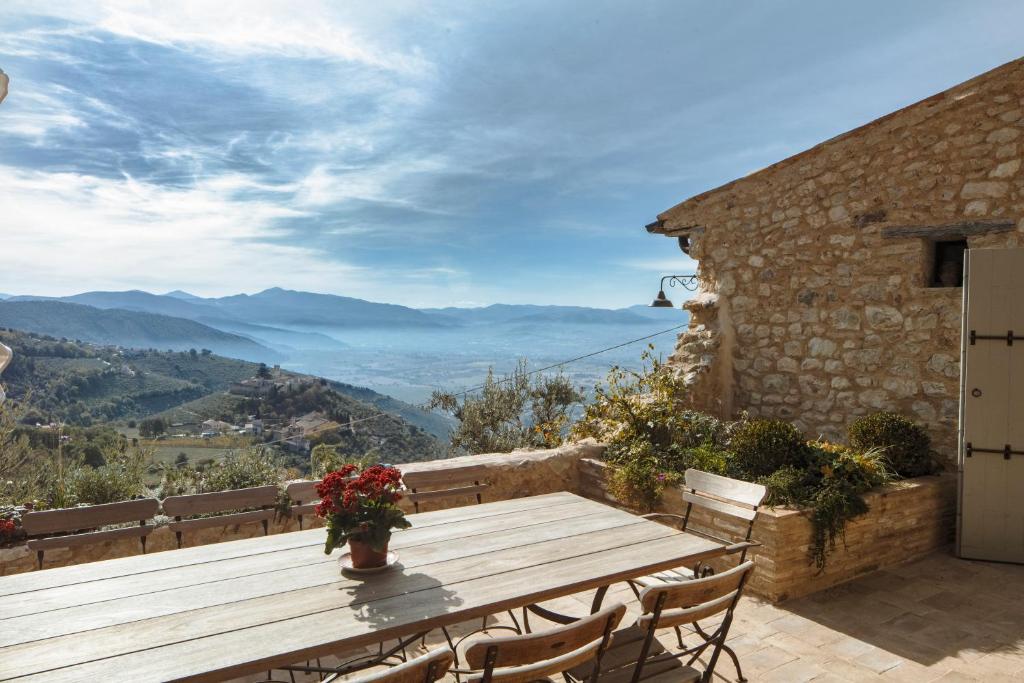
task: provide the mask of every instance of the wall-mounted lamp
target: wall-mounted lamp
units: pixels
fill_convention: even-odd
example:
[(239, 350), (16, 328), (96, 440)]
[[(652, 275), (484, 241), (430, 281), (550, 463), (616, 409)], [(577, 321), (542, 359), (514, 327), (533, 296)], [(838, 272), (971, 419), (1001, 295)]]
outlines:
[(659, 291), (655, 299), (650, 305), (650, 307), (673, 308), (674, 304), (666, 296), (664, 291), (665, 287), (665, 281), (668, 280), (669, 286), (673, 287), (678, 284), (688, 291), (696, 291), (697, 287), (697, 275), (692, 274), (690, 275), (670, 275), (662, 277)]
[(8, 93), (9, 78), (6, 73), (5, 74), (1, 68), (0, 70), (0, 103), (2, 103)]

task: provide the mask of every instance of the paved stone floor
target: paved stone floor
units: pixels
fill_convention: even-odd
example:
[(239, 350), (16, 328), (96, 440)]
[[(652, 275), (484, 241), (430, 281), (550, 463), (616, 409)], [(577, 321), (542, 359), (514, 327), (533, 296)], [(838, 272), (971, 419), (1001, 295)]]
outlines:
[[(880, 571), (848, 584), (775, 606), (747, 597), (738, 607), (729, 642), (739, 654), (747, 679), (757, 682), (940, 681), (1024, 681), (1024, 566), (965, 561), (940, 552), (906, 565)], [(637, 603), (627, 586), (615, 586), (605, 603), (618, 600), (630, 606), (626, 624), (637, 616)], [(589, 595), (545, 603), (554, 609), (577, 613), (589, 606)], [(716, 670), (716, 681), (737, 680), (733, 664), (723, 656)], [(429, 636), (428, 645), (440, 643), (439, 634)], [(479, 620), (461, 630), (480, 626)], [(666, 645), (674, 641), (665, 634)]]

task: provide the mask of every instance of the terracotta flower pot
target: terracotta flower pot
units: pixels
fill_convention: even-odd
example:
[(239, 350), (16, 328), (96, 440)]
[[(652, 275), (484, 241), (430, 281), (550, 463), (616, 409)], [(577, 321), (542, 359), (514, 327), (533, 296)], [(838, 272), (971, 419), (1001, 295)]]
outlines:
[(354, 539), (349, 539), (348, 543), (351, 555), (352, 566), (356, 569), (368, 569), (382, 567), (387, 564), (388, 548), (387, 542), (382, 551), (376, 551), (367, 543)]

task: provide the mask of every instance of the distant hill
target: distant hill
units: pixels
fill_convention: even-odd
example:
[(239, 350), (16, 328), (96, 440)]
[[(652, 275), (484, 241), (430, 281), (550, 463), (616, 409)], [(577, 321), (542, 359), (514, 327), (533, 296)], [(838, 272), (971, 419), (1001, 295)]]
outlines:
[(686, 320), (681, 310), (655, 309), (642, 305), (619, 309), (567, 306), (497, 304), (478, 308), (447, 308), (417, 309), (341, 296), (272, 288), (255, 294), (240, 294), (217, 298), (201, 298), (179, 289), (160, 295), (137, 290), (118, 292), (87, 292), (57, 299), (25, 296), (12, 297), (13, 301), (52, 300), (82, 304), (105, 309), (119, 309), (152, 313), (188, 319), (216, 329), (247, 337), (261, 344), (287, 350), (337, 350), (345, 347), (344, 341), (310, 331), (317, 328), (332, 329), (410, 328), (441, 329), (468, 325), (518, 323), (548, 323), (602, 325), (640, 325), (652, 320), (661, 321)]
[(273, 288), (252, 295), (244, 294), (204, 300), (230, 316), (251, 322), (267, 324), (336, 328), (353, 327), (437, 327), (446, 324), (418, 310), (398, 305), (377, 303), (348, 297)]
[[(478, 324), (496, 324), (530, 322), (549, 322), (567, 324), (617, 324), (632, 325), (645, 323), (656, 317), (641, 313), (633, 308), (616, 310), (573, 306), (519, 305), (496, 304), (491, 306), (476, 308), (456, 308), (424, 309), (424, 312), (433, 316), (469, 325)], [(665, 314), (665, 309), (653, 309)]]
[[(317, 411), (345, 418), (361, 419), (384, 413), (380, 418), (359, 423), (355, 433), (338, 434), (336, 441), (357, 456), (373, 447), (394, 462), (434, 458), (442, 455), (442, 442), (447, 436), (448, 422), (443, 418), (364, 388), (335, 382), (311, 381), (299, 392), (281, 391), (265, 402), (226, 393), (231, 384), (251, 377), (259, 370), (259, 364), (203, 353), (131, 350), (61, 340), (50, 336), (0, 329), (0, 342), (14, 350), (12, 362), (2, 375), (10, 397), (21, 402), (28, 399), (31, 419), (42, 421), (55, 420), (84, 426), (141, 418), (156, 414), (180, 422), (196, 423), (210, 418), (236, 420), (258, 409), (269, 421), (277, 423), (307, 412)], [(282, 372), (283, 377), (305, 377), (296, 373)]]
[(186, 292), (182, 290), (175, 290), (165, 293), (163, 296), (176, 298), (187, 301), (201, 301), (201, 297), (196, 296), (190, 293)]
[(182, 350), (206, 348), (222, 355), (253, 360), (269, 361), (279, 357), (274, 351), (249, 339), (213, 328), (194, 321), (164, 315), (119, 309), (103, 309), (60, 301), (30, 300), (0, 301), (0, 326), (53, 336), (80, 340), (96, 344), (143, 348)]

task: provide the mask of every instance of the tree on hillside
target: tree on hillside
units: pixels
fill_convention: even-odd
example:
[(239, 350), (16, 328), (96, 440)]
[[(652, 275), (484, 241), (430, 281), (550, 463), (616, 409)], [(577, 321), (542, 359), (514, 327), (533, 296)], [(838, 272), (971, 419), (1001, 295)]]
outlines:
[(583, 399), (579, 390), (563, 375), (539, 376), (532, 380), (525, 361), (521, 361), (511, 375), (496, 379), (491, 369), (477, 396), (464, 395), (460, 400), (459, 395), (447, 392), (434, 392), (430, 404), (430, 408), (439, 408), (455, 417), (459, 424), (451, 434), (451, 450), (455, 453), (477, 454), (491, 452), (506, 452), (519, 448), (538, 447), (555, 447), (561, 443), (563, 430), (568, 423), (571, 408)]
[(167, 428), (167, 423), (161, 418), (148, 418), (143, 420), (139, 424), (139, 432), (142, 437), (150, 438), (165, 433)]

